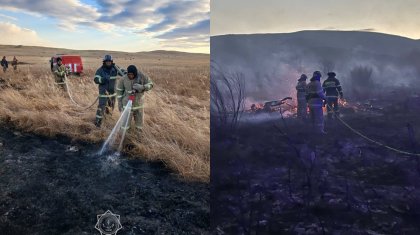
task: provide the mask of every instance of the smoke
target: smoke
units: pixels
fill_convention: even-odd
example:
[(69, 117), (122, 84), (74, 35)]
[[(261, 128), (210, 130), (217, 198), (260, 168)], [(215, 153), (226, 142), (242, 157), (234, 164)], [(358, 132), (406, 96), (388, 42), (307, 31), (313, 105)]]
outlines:
[[(343, 45), (342, 48), (332, 48), (327, 45), (314, 47), (308, 44), (297, 44), (293, 42), (282, 40), (280, 35), (278, 40), (273, 40), (272, 36), (266, 39), (261, 34), (258, 39), (252, 40), (252, 35), (240, 35), (236, 41), (231, 38), (226, 38), (226, 44), (223, 37), (218, 38), (218, 42), (212, 39), (211, 52), (212, 60), (223, 65), (225, 69), (234, 72), (240, 72), (245, 76), (247, 95), (245, 103), (247, 108), (253, 103), (263, 103), (264, 101), (277, 100), (287, 96), (296, 97), (295, 87), (301, 74), (305, 73), (308, 77), (308, 83), (314, 71), (319, 70), (323, 75), (321, 82), (327, 78), (326, 73), (333, 70), (341, 82), (346, 98), (359, 99), (364, 98), (352, 91), (361, 90), (371, 96), (393, 89), (404, 87), (418, 87), (417, 83), (420, 72), (420, 53), (415, 51), (408, 54), (404, 51), (399, 54), (386, 53), (363, 46), (352, 47)], [(370, 77), (361, 78), (357, 77), (355, 71), (363, 67), (371, 72)]]
[[(240, 122), (242, 124), (259, 124), (268, 122), (273, 121), (279, 121), (281, 118), (281, 116), (279, 112), (273, 112), (271, 113), (261, 113), (244, 115), (241, 117)], [(284, 111), (282, 114), (285, 119), (293, 116), (293, 113), (289, 111)]]

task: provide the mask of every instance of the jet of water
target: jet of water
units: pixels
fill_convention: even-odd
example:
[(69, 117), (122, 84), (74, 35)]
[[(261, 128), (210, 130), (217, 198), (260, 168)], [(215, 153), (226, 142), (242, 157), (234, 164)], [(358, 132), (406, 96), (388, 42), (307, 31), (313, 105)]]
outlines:
[(118, 150), (120, 151), (122, 147), (122, 143), (125, 136), (126, 130), (129, 124), (131, 111), (132, 102), (133, 101), (129, 100), (126, 106), (116, 124), (112, 130), (106, 141), (104, 143), (99, 153), (99, 155), (101, 155), (106, 151), (108, 147), (113, 145), (114, 144), (117, 137), (120, 129), (124, 126), (119, 148)]
[[(130, 117), (129, 114), (127, 118), (125, 118), (123, 127), (123, 131), (122, 135), (118, 149), (118, 152), (121, 152), (123, 144), (123, 143), (126, 133), (127, 130), (130, 122)], [(130, 102), (130, 108), (131, 106), (132, 101), (130, 99), (129, 104)]]

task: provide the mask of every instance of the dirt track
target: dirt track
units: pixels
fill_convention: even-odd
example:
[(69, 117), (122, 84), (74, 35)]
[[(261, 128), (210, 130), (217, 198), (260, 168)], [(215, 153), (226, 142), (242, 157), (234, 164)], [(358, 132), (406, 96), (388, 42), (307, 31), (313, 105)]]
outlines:
[(189, 183), (179, 180), (158, 163), (146, 163), (140, 160), (128, 160), (123, 156), (119, 158), (115, 156), (100, 156), (94, 155), (100, 146), (72, 143), (65, 138), (50, 139), (1, 128), (0, 133), (0, 209), (0, 234), (100, 234), (94, 227), (97, 221), (96, 216), (108, 210), (121, 216), (122, 229), (117, 234), (206, 234), (209, 227), (209, 191), (207, 183)]

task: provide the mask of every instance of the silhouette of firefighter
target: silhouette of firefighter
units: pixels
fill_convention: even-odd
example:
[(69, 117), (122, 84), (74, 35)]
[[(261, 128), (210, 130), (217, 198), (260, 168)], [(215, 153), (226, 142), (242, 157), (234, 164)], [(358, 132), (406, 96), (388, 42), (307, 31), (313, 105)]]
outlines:
[(342, 88), (339, 81), (336, 77), (336, 75), (333, 71), (328, 73), (328, 78), (324, 81), (322, 85), (326, 98), (327, 109), (327, 113), (328, 119), (332, 119), (334, 113), (339, 117), (339, 113), (338, 98), (343, 99), (343, 95)]
[(298, 118), (302, 119), (306, 119), (307, 117), (307, 107), (306, 94), (306, 90), (307, 82), (306, 84), (307, 76), (304, 74), (303, 73), (300, 77), (296, 86), (297, 96), (297, 102), (298, 106), (297, 107), (297, 114)]
[(310, 117), (314, 128), (317, 133), (325, 134), (324, 128), (323, 107), (323, 103), (326, 98), (321, 85), (320, 80), (322, 76), (319, 71), (315, 71), (310, 81), (306, 87), (306, 99), (308, 103), (310, 113)]

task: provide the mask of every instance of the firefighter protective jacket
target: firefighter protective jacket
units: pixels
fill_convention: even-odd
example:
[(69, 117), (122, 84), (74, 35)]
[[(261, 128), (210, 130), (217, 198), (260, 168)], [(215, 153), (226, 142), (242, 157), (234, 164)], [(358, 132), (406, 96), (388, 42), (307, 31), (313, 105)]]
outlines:
[(65, 84), (66, 68), (64, 64), (58, 65), (57, 63), (54, 67), (53, 72), (55, 76), (55, 80), (56, 84), (62, 85)]
[(338, 98), (338, 95), (343, 96), (342, 88), (338, 79), (334, 77), (328, 77), (323, 83), (322, 87), (324, 91), (327, 98)]
[(306, 91), (306, 81), (299, 81), (296, 86), (296, 88), (297, 92), (301, 92), (305, 93)]
[(96, 72), (94, 80), (95, 83), (99, 85), (99, 97), (102, 98), (113, 97), (116, 95), (115, 92), (115, 88), (117, 76), (118, 75), (117, 71), (114, 67), (108, 68), (104, 65), (103, 66), (99, 68)]
[(325, 99), (325, 95), (324, 95), (322, 87), (320, 81), (311, 79), (307, 86), (306, 87), (306, 98), (307, 100), (314, 99)]
[(147, 91), (151, 90), (153, 87), (153, 83), (151, 79), (146, 75), (140, 71), (138, 71), (138, 73), (137, 77), (132, 80), (129, 79), (127, 75), (126, 75), (118, 82), (117, 89), (117, 96), (118, 102), (122, 102), (123, 106), (124, 109), (128, 101), (128, 99), (130, 95), (133, 91), (133, 84), (137, 83), (143, 85), (145, 89), (141, 92), (139, 93), (135, 93), (135, 99), (132, 106), (131, 110), (136, 110), (142, 108), (143, 108), (144, 102), (144, 92)]
[(8, 68), (8, 61), (4, 59), (2, 59), (1, 62), (1, 66)]

